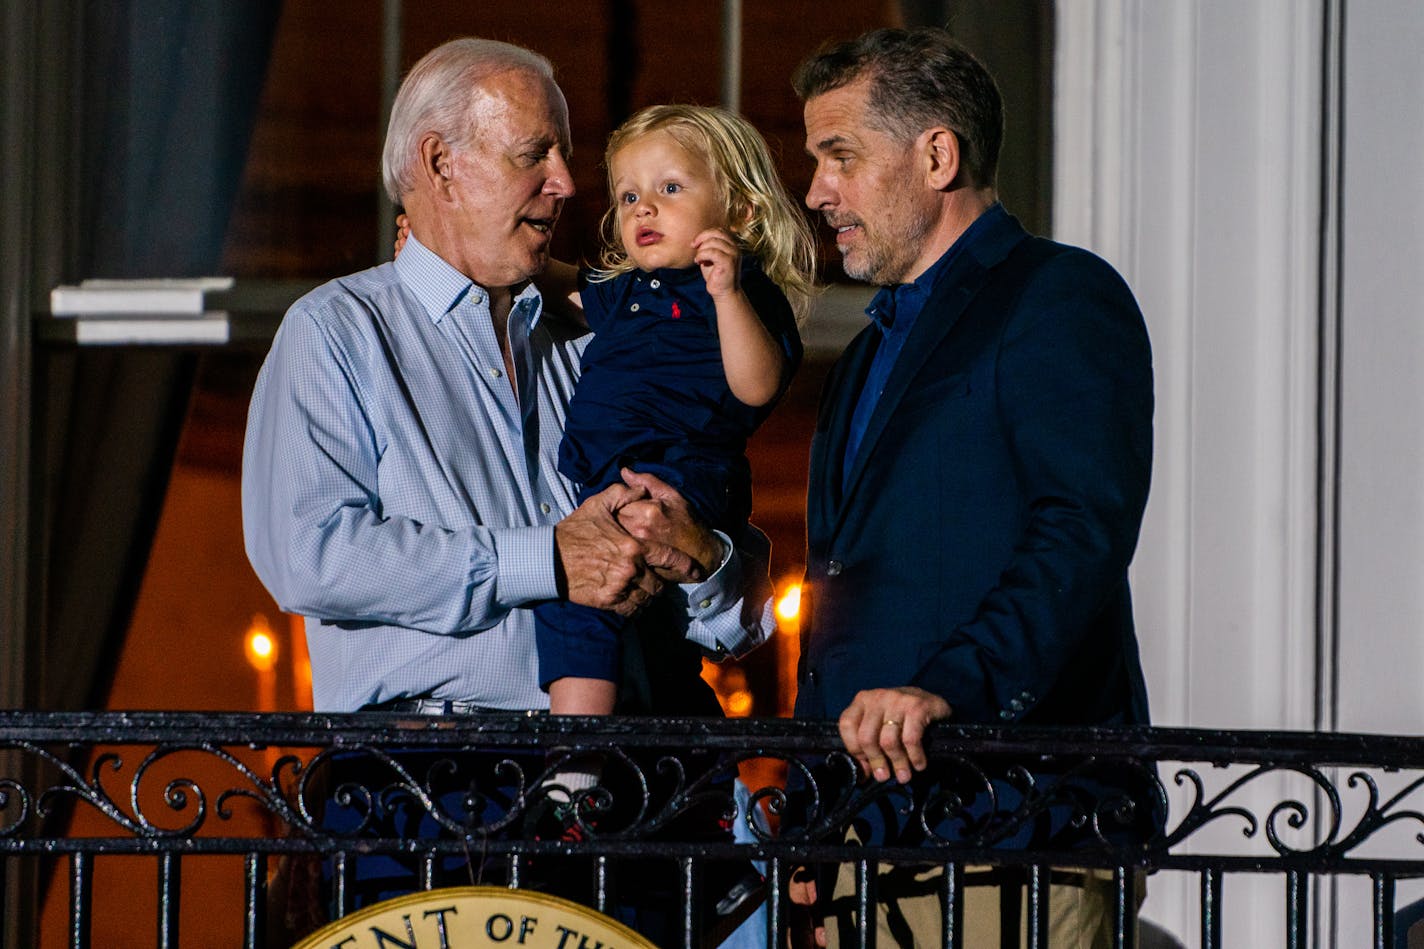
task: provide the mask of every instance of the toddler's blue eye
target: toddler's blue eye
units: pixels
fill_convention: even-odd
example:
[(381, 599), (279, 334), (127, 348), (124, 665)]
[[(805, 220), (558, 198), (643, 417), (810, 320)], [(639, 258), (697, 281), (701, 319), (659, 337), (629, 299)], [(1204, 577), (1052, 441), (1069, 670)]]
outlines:
[(665, 192), (669, 194), (676, 193), (681, 190), (681, 187), (678, 183), (670, 182), (665, 185)]
[(637, 198), (636, 194), (631, 192), (623, 194), (621, 199), (624, 204), (631, 204), (636, 202)]

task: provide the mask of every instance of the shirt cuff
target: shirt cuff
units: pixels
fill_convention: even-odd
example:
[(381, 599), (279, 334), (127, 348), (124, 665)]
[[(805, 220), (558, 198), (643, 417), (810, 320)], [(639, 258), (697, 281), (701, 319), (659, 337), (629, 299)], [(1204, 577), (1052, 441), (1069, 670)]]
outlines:
[(728, 591), (740, 595), (741, 573), (734, 546), (726, 533), (713, 529), (713, 533), (721, 544), (722, 556), (720, 564), (708, 577), (696, 583), (685, 583), (679, 585), (688, 598), (690, 616), (696, 618), (698, 609), (710, 609), (713, 599), (725, 601)]
[(687, 612), (691, 622), (686, 637), (700, 646), (714, 659), (744, 656), (763, 641), (759, 627), (745, 628), (741, 621), (742, 593), (742, 571), (740, 561), (728, 536), (718, 530), (714, 532), (723, 545), (723, 562), (707, 579), (695, 584), (681, 584), (680, 588), (687, 601)]
[(497, 573), (496, 601), (506, 607), (518, 607), (533, 601), (553, 599), (558, 596), (554, 560), (555, 541), (553, 525), (537, 527), (492, 529), (491, 534), (496, 557)]

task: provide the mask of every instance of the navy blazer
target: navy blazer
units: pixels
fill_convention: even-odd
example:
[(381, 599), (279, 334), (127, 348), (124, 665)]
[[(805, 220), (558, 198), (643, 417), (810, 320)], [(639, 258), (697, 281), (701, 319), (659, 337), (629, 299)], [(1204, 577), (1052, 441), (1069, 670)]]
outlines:
[(1135, 637), (1127, 576), (1149, 488), (1153, 406), (1151, 359), (1145, 325), (1129, 288), (1108, 264), (1088, 252), (1030, 236), (1006, 214), (979, 234), (938, 277), (878, 403), (858, 452), (842, 482), (842, 461), (852, 413), (881, 332), (871, 325), (853, 340), (828, 377), (812, 442), (808, 502), (808, 547), (796, 716), (835, 719), (860, 689), (912, 685), (943, 696), (963, 723), (1146, 724), (1146, 691)]

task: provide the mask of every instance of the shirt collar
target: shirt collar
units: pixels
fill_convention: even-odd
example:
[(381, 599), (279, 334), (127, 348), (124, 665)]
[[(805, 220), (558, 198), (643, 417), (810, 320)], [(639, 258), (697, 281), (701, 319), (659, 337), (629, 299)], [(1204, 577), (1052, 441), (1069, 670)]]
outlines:
[[(684, 268), (659, 268), (651, 272), (638, 269), (631, 271), (635, 279), (648, 282), (655, 279), (668, 286), (683, 288), (690, 284), (695, 287), (700, 286), (705, 289), (705, 284), (700, 267), (695, 265)], [(750, 253), (743, 253), (739, 260), (739, 273), (744, 279), (749, 272), (761, 270), (758, 259)]]
[[(393, 264), (403, 286), (417, 299), (433, 322), (439, 323), (445, 314), (458, 305), (467, 302), (488, 307), (488, 291), (467, 277), (411, 235)], [(514, 298), (514, 307), (522, 309), (534, 308), (534, 314), (529, 321), (531, 328), (537, 321), (542, 309), (542, 298), (531, 280)]]
[(897, 314), (907, 314), (912, 321), (923, 307), (939, 278), (962, 251), (973, 244), (992, 222), (1008, 214), (999, 202), (995, 202), (987, 210), (974, 220), (942, 256), (911, 283), (883, 287), (875, 294), (866, 310), (868, 316), (887, 337), (894, 331)]

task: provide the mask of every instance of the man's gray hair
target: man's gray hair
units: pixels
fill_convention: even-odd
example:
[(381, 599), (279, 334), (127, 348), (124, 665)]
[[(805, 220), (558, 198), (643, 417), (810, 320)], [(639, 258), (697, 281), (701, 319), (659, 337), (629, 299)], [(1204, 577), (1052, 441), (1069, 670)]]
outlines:
[(400, 204), (404, 195), (413, 190), (421, 138), (432, 131), (456, 149), (470, 146), (477, 133), (469, 108), (473, 89), (493, 75), (512, 70), (528, 70), (553, 81), (553, 67), (546, 57), (520, 46), (493, 40), (468, 37), (450, 41), (425, 54), (404, 78), (393, 104), (382, 156), (382, 172), (385, 189), (392, 202)]
[(970, 184), (980, 187), (994, 187), (1004, 128), (1003, 107), (998, 87), (988, 70), (946, 31), (931, 26), (908, 29), (883, 28), (868, 32), (855, 39), (826, 46), (799, 65), (793, 77), (793, 87), (803, 102), (866, 77), (869, 87), (870, 122), (903, 144), (911, 143), (926, 129), (942, 124), (954, 132), (961, 147), (961, 162)]

